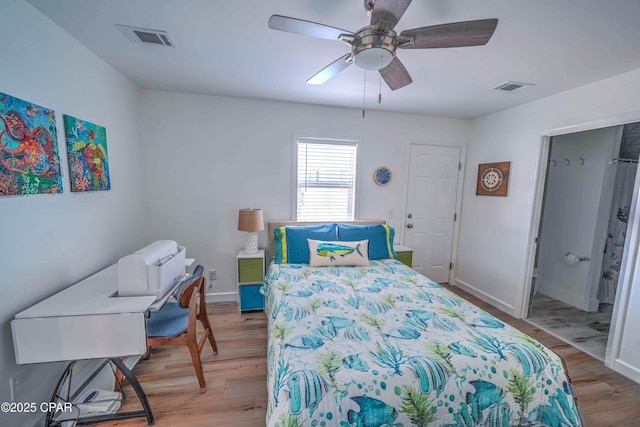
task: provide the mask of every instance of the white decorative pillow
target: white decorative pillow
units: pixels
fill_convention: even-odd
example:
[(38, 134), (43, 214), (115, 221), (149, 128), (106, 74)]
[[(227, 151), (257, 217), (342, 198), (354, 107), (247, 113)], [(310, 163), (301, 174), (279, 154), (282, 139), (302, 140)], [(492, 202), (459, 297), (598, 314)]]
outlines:
[(355, 241), (321, 241), (308, 239), (310, 258), (309, 266), (313, 267), (324, 266), (369, 266), (368, 248), (369, 240)]

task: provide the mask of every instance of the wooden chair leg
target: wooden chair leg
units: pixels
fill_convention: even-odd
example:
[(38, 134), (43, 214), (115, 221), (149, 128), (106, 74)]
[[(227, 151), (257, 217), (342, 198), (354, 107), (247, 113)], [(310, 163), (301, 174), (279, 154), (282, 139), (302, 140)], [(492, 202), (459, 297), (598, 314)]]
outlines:
[[(115, 370), (115, 378), (114, 391), (116, 391), (119, 389), (120, 385), (124, 383), (125, 379), (124, 375), (120, 369), (116, 367)], [(123, 361), (124, 361), (124, 357), (119, 358)]]
[(206, 384), (205, 380), (199, 352), (197, 343), (193, 342), (188, 344), (188, 346), (191, 356), (195, 371), (197, 376), (201, 391), (206, 391)]
[(216, 343), (212, 328), (209, 322), (208, 315), (207, 317), (206, 313), (202, 316), (198, 317), (203, 327), (208, 339), (214, 353), (216, 356), (218, 353), (217, 343)]
[(206, 305), (202, 306), (201, 304), (201, 311), (198, 313), (197, 318), (201, 323), (203, 327), (212, 348), (214, 355), (217, 355), (218, 353), (217, 343), (216, 343), (212, 328), (209, 321), (208, 315), (206, 311)]
[(208, 338), (214, 353), (214, 355), (217, 355), (218, 354), (218, 350), (214, 335), (213, 336), (213, 332), (210, 328)]

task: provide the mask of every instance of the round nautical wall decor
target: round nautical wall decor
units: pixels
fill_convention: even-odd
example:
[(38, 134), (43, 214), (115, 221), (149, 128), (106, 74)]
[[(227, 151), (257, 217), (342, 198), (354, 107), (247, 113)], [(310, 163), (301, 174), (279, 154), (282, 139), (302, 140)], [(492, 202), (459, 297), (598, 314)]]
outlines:
[(391, 180), (392, 174), (390, 169), (386, 167), (382, 166), (377, 168), (374, 172), (373, 179), (374, 177), (374, 182), (378, 185), (387, 185)]

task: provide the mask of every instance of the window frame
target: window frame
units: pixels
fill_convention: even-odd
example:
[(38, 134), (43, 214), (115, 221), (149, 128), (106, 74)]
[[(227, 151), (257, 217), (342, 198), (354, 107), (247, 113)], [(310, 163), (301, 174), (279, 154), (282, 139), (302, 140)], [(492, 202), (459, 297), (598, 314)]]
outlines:
[[(359, 193), (360, 181), (359, 177), (360, 161), (360, 141), (354, 138), (349, 139), (343, 138), (329, 138), (313, 137), (294, 135), (293, 139), (292, 148), (293, 154), (292, 158), (293, 162), (292, 179), (293, 186), (292, 191), (292, 211), (291, 216), (295, 221), (312, 223), (325, 222), (325, 220), (319, 221), (311, 220), (305, 221), (298, 219), (298, 143), (310, 143), (325, 144), (348, 145), (353, 145), (356, 147), (353, 194), (353, 220), (358, 219)], [(334, 219), (326, 219), (326, 221), (334, 221)]]

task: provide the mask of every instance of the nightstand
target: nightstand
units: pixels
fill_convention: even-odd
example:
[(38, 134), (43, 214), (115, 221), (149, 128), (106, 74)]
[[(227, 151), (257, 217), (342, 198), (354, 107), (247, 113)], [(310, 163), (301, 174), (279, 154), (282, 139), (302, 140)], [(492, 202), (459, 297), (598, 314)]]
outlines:
[(264, 309), (264, 296), (259, 292), (264, 280), (265, 270), (265, 250), (258, 250), (257, 254), (248, 255), (242, 249), (237, 255), (237, 273), (238, 295), (238, 303), (240, 312)]
[(399, 245), (394, 245), (394, 249), (398, 256), (398, 260), (404, 264), (410, 267), (412, 267), (412, 263), (413, 251), (411, 248), (405, 246)]

